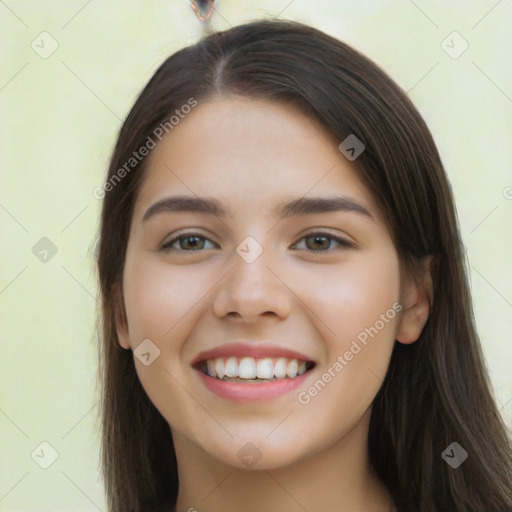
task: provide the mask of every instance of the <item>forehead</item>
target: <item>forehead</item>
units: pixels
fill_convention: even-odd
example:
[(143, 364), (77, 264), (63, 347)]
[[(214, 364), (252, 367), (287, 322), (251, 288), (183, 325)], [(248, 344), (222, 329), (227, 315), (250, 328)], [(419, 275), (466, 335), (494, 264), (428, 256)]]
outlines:
[(236, 97), (201, 102), (170, 131), (149, 155), (146, 178), (139, 195), (138, 208), (142, 208), (170, 193), (178, 193), (203, 196), (212, 195), (233, 206), (254, 207), (261, 210), (272, 203), (282, 202), (284, 197), (293, 197), (341, 194), (363, 202), (370, 208), (375, 206), (370, 195), (358, 177), (356, 170), (339, 151), (336, 142), (319, 124), (292, 106), (274, 102)]

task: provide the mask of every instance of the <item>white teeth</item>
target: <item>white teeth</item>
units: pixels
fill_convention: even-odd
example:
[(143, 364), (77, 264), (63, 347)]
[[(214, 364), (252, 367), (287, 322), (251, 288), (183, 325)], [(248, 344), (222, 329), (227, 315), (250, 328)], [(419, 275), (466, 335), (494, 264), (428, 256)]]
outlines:
[(215, 370), (218, 378), (221, 379), (225, 376), (224, 362), (222, 358), (217, 358), (215, 361)]
[(234, 378), (239, 376), (239, 372), (238, 363), (236, 357), (229, 357), (226, 362), (225, 367), (225, 374), (227, 377)]
[(296, 359), (291, 359), (293, 360), (290, 360), (287, 366), (287, 376), (290, 378), (295, 378), (297, 375), (298, 363)]
[(207, 372), (209, 376), (214, 377), (217, 375), (215, 368), (215, 361), (213, 360), (207, 360)]
[(243, 357), (240, 360), (235, 356), (231, 356), (226, 359), (220, 358), (206, 360), (203, 364), (203, 371), (211, 377), (219, 379), (239, 379), (252, 380), (256, 379), (265, 380), (272, 380), (288, 378), (294, 378), (303, 374), (307, 371), (308, 367), (306, 361), (282, 357), (275, 359), (268, 357), (258, 359), (251, 357)]
[(287, 360), (286, 358), (278, 358), (274, 366), (274, 374), (276, 378), (281, 379), (285, 378), (286, 376)]
[(241, 359), (239, 366), (239, 377), (243, 379), (256, 379), (256, 362), (254, 358), (250, 357), (245, 357)]
[(274, 376), (274, 366), (271, 358), (266, 358), (258, 361), (257, 364), (256, 377), (260, 379), (272, 379)]

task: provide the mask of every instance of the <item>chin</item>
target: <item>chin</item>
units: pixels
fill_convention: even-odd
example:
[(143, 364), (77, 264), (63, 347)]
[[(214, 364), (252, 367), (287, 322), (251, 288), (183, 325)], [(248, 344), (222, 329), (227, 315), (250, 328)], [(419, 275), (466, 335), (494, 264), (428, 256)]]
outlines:
[(248, 441), (234, 452), (232, 446), (222, 450), (210, 451), (210, 455), (215, 459), (224, 464), (238, 469), (252, 471), (265, 471), (279, 469), (293, 464), (301, 459), (301, 455), (297, 453), (291, 446), (282, 446), (278, 448), (272, 445), (257, 444)]

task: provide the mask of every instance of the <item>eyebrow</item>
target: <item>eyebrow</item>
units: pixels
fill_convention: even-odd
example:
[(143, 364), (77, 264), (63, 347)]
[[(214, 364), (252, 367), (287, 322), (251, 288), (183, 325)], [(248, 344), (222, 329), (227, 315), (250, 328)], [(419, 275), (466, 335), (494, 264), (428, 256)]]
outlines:
[[(373, 220), (375, 219), (368, 209), (351, 198), (342, 196), (333, 196), (331, 197), (322, 197), (310, 198), (302, 197), (286, 202), (277, 205), (272, 212), (276, 217), (285, 218), (302, 215), (341, 211), (354, 213)], [(223, 206), (217, 199), (206, 197), (198, 197), (183, 195), (177, 195), (164, 198), (151, 205), (145, 213), (142, 220), (146, 221), (155, 215), (179, 211), (194, 212), (213, 215), (220, 217), (232, 216), (231, 211)]]

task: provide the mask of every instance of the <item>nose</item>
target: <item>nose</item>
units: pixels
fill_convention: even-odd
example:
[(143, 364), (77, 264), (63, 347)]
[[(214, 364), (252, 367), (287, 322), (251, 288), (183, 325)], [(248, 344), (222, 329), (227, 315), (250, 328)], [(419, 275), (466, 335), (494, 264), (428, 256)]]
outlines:
[(213, 303), (214, 312), (219, 318), (229, 317), (252, 324), (263, 317), (273, 316), (282, 319), (286, 318), (290, 313), (293, 299), (293, 293), (288, 287), (284, 278), (280, 276), (274, 260), (273, 265), (266, 256), (266, 250), (254, 261), (250, 262), (245, 261), (238, 253), (234, 252), (230, 262), (230, 269), (225, 277), (219, 283)]

